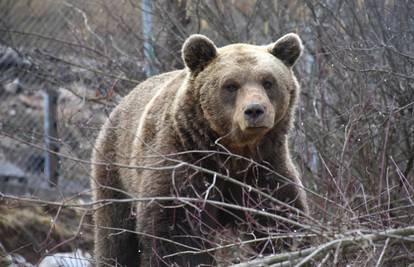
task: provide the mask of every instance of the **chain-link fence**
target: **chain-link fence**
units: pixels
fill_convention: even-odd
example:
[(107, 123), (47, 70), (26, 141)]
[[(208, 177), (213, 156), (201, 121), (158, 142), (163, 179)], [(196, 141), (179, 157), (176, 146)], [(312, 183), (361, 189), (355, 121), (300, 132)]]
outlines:
[[(119, 81), (95, 72), (99, 65), (105, 65), (107, 61), (99, 60), (99, 51), (88, 54), (88, 48), (73, 43), (74, 39), (69, 33), (71, 27), (70, 22), (76, 14), (83, 11), (68, 3), (49, 1), (49, 5), (44, 1), (2, 1), (0, 11), (1, 22), (0, 31), (0, 100), (1, 135), (0, 144), (0, 183), (2, 192), (17, 194), (30, 194), (44, 198), (55, 198), (81, 192), (89, 187), (89, 159), (98, 128), (113, 105), (112, 101), (120, 95), (112, 94)], [(128, 88), (134, 87), (131, 82)]]
[[(99, 105), (93, 104), (73, 95), (63, 86), (74, 86), (74, 81), (59, 85), (51, 83), (40, 75), (40, 68), (31, 60), (32, 56), (19, 54), (9, 46), (2, 45), (3, 52), (2, 65), (2, 89), (0, 93), (1, 102), (0, 106), (2, 138), (0, 142), (1, 174), (2, 191), (17, 194), (32, 194), (45, 198), (55, 198), (60, 195), (68, 195), (84, 190), (88, 187), (89, 167), (84, 161), (88, 161), (96, 131), (90, 128), (103, 121), (103, 115)], [(28, 61), (31, 65), (23, 66), (19, 65), (19, 61)], [(80, 89), (85, 93), (89, 90), (85, 87)]]

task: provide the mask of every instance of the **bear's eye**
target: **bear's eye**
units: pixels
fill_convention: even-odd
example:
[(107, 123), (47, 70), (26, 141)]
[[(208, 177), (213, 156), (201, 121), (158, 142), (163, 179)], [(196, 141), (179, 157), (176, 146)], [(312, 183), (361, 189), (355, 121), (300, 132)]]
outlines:
[(273, 82), (269, 80), (264, 80), (266, 81), (263, 81), (262, 85), (264, 89), (268, 90), (272, 88), (273, 88)]
[(230, 92), (234, 92), (238, 90), (239, 88), (239, 86), (238, 85), (234, 83), (231, 83), (226, 85), (225, 84), (224, 89)]

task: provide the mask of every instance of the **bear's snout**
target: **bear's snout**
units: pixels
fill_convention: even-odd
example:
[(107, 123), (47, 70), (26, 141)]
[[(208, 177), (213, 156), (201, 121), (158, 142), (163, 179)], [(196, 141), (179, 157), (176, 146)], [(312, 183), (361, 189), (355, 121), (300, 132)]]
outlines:
[(275, 110), (269, 98), (266, 93), (263, 89), (257, 86), (246, 86), (241, 89), (237, 97), (235, 118), (234, 118), (242, 132), (248, 131), (249, 134), (254, 133), (258, 134), (264, 131), (265, 132), (273, 127), (275, 115)]
[(247, 122), (248, 127), (260, 127), (261, 121), (263, 120), (265, 113), (266, 109), (264, 105), (257, 103), (251, 103), (246, 106), (244, 110), (244, 117)]

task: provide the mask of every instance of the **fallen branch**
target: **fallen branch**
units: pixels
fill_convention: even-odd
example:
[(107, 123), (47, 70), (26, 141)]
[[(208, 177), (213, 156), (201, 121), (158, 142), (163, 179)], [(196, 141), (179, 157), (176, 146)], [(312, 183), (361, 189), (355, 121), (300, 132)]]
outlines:
[[(285, 263), (289, 262), (297, 267), (302, 266), (305, 264), (321, 255), (325, 255), (333, 249), (340, 243), (343, 248), (350, 247), (349, 249), (356, 249), (359, 247), (364, 246), (369, 242), (373, 242), (391, 238), (396, 239), (400, 239), (405, 241), (414, 242), (414, 238), (409, 236), (414, 235), (414, 226), (407, 226), (409, 227), (392, 229), (355, 236), (343, 237), (336, 239), (318, 246), (310, 247), (306, 249), (273, 255), (243, 263), (233, 265), (233, 267), (268, 266), (286, 266)], [(304, 258), (298, 263), (296, 264), (299, 258)]]

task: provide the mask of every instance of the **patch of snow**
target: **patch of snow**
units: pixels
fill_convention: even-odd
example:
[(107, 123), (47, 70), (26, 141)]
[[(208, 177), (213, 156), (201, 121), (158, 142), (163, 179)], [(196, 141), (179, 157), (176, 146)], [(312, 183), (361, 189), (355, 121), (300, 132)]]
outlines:
[(40, 262), (39, 267), (92, 267), (91, 263), (92, 259), (91, 255), (82, 251), (78, 249), (74, 252), (68, 253), (58, 253), (46, 257)]

